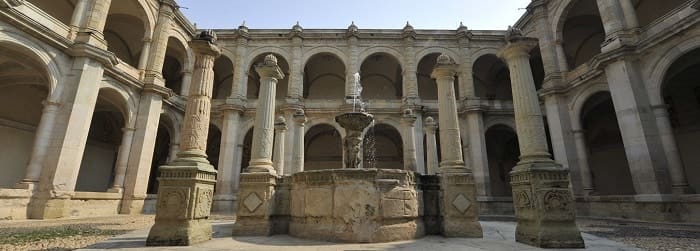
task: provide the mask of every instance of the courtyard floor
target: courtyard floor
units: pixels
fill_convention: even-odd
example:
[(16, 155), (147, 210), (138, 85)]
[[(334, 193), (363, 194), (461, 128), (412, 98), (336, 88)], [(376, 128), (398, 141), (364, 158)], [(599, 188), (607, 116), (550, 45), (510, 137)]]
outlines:
[[(153, 216), (117, 216), (83, 219), (68, 219), (37, 221), (28, 220), (16, 221), (0, 221), (0, 250), (69, 250), (80, 248), (87, 250), (115, 249), (138, 250), (144, 249), (149, 227), (153, 224)], [(298, 250), (540, 250), (536, 248), (514, 242), (515, 223), (506, 221), (482, 221), (484, 232), (484, 239), (449, 239), (436, 236), (430, 236), (418, 240), (378, 244), (338, 244), (298, 239), (284, 235), (268, 237), (230, 237), (233, 218), (225, 216), (214, 216), (214, 240), (189, 247), (150, 248), (149, 250), (281, 250), (289, 251)], [(700, 225), (691, 225), (609, 220), (579, 219), (578, 224), (584, 234), (588, 250), (700, 250)]]

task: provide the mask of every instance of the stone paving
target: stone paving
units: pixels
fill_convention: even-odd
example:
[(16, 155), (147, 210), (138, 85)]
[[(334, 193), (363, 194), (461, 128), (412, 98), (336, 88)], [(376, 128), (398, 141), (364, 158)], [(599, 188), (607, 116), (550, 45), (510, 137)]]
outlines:
[[(316, 241), (304, 240), (284, 235), (268, 237), (230, 237), (233, 221), (215, 221), (214, 226), (214, 236), (213, 240), (195, 245), (191, 247), (166, 247), (148, 248), (148, 250), (276, 250), (284, 249), (286, 251), (303, 250), (543, 250), (518, 243), (514, 241), (515, 223), (509, 222), (481, 221), (484, 231), (484, 239), (445, 238), (438, 236), (430, 236), (418, 240), (376, 244), (340, 244)], [(90, 246), (81, 250), (144, 250), (145, 242), (148, 231), (144, 229), (114, 238), (108, 241)], [(587, 245), (587, 250), (643, 250), (617, 242), (588, 234), (582, 234)]]

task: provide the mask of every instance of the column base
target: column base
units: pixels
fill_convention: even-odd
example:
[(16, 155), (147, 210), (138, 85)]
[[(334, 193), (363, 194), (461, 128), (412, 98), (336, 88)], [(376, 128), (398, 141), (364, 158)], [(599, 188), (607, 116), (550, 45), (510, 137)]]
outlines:
[(274, 222), (274, 215), (276, 206), (275, 195), (275, 188), (277, 184), (277, 176), (267, 173), (242, 173), (240, 179), (237, 206), (237, 219), (232, 231), (233, 236), (270, 236), (277, 232)]
[(235, 213), (235, 207), (237, 200), (235, 195), (215, 195), (213, 200), (212, 211), (218, 214), (227, 215), (234, 215)]
[(511, 181), (513, 192), (513, 202), (517, 221), (516, 234), (516, 241), (533, 246), (543, 248), (584, 248), (585, 245), (575, 221), (575, 202), (569, 186), (568, 170), (552, 161), (548, 162), (519, 164), (511, 174)]
[(209, 218), (212, 204), (214, 188), (216, 181), (216, 170), (207, 162), (200, 162), (198, 158), (179, 158), (170, 165), (159, 167), (160, 173), (155, 225), (151, 228), (147, 241), (147, 246), (187, 246), (212, 239), (212, 228)]
[(442, 220), (442, 235), (446, 237), (469, 238), (483, 238), (483, 231), (478, 219), (478, 212), (479, 206), (476, 197), (476, 188), (472, 173), (465, 173), (463, 168), (461, 173), (451, 172), (439, 174), (440, 182), (440, 213)]
[(122, 193), (124, 189), (121, 187), (112, 187), (107, 190), (108, 193)]
[(47, 199), (43, 198), (38, 198), (34, 197), (28, 206), (28, 219), (56, 219), (65, 217), (67, 213), (70, 199), (68, 198), (51, 198)]
[(212, 226), (209, 219), (199, 219), (197, 220), (188, 220), (160, 222), (156, 223), (150, 230), (146, 244), (148, 246), (189, 246), (198, 243), (210, 240), (212, 236)]

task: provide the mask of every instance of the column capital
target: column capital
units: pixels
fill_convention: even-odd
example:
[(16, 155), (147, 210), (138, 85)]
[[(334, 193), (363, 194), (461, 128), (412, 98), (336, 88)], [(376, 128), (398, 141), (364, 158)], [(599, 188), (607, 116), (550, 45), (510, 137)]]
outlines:
[(262, 64), (257, 65), (255, 68), (256, 72), (260, 75), (261, 78), (273, 78), (278, 80), (284, 78), (285, 76), (278, 64), (277, 58), (272, 54), (268, 54), (265, 58)]
[(274, 128), (275, 126), (275, 131), (279, 132), (283, 132), (287, 131), (288, 127), (287, 126), (286, 119), (282, 116), (278, 116), (275, 121)]
[(219, 48), (216, 43), (217, 41), (217, 37), (215, 33), (211, 30), (207, 30), (200, 33), (196, 38), (189, 42), (189, 44), (195, 54), (202, 55), (206, 55), (211, 56), (216, 58), (216, 57), (220, 56), (221, 52)]
[(502, 59), (507, 63), (513, 59), (524, 57), (528, 58), (530, 57), (530, 53), (534, 48), (538, 46), (538, 39), (534, 38), (526, 37), (517, 35), (513, 36), (507, 37), (507, 45), (502, 49), (498, 52), (497, 56)]
[(437, 63), (431, 75), (431, 78), (437, 79), (454, 78), (457, 72), (458, 68), (458, 64), (456, 64), (455, 60), (449, 56), (445, 54), (441, 54), (437, 59)]
[(431, 117), (427, 117), (425, 120), (424, 124), (424, 128), (427, 133), (431, 134), (435, 134), (436, 130), (438, 129), (438, 125), (436, 121)]
[(297, 124), (298, 123), (301, 126), (305, 126), (305, 123), (308, 121), (305, 115), (304, 110), (300, 109), (296, 109), (294, 113), (293, 118)]
[(412, 109), (406, 108), (408, 109), (404, 109), (403, 112), (401, 119), (402, 123), (404, 123), (412, 127), (413, 127), (417, 119), (417, 117), (414, 113)]

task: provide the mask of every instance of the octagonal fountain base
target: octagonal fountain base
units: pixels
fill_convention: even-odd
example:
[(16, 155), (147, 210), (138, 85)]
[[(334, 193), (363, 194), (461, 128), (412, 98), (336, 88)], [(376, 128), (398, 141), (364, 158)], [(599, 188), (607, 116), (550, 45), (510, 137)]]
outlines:
[(425, 227), (421, 217), (422, 193), (416, 186), (414, 173), (409, 171), (385, 169), (337, 169), (333, 170), (310, 171), (293, 174), (291, 185), (289, 235), (302, 238), (338, 242), (366, 243), (387, 242), (420, 238), (425, 235)]

